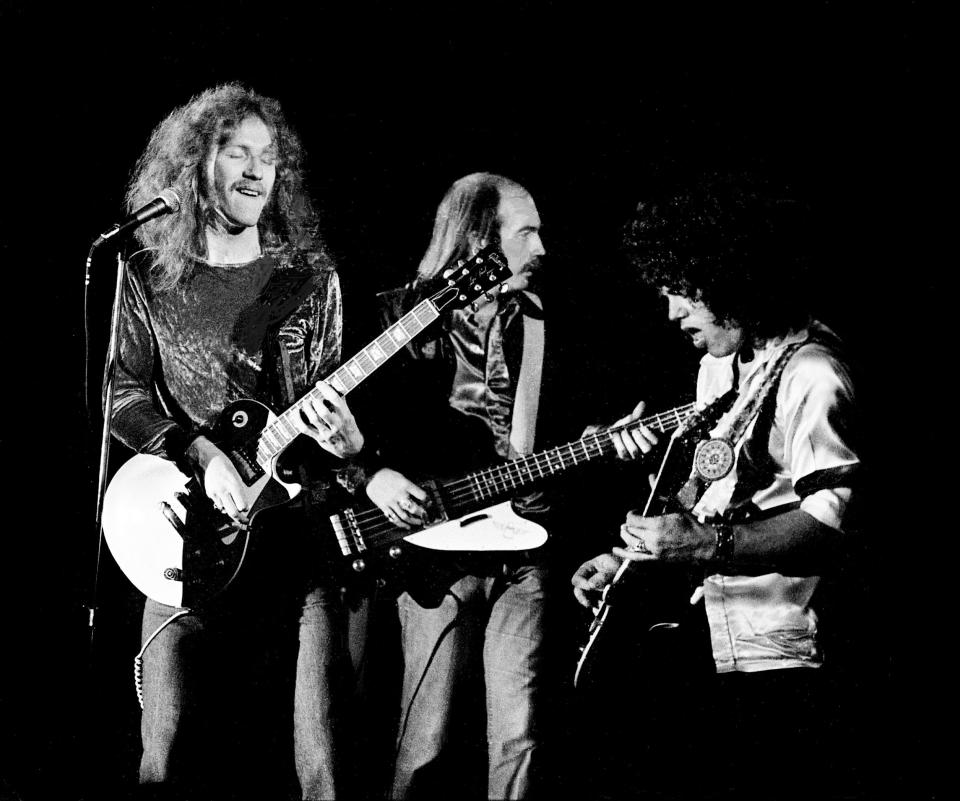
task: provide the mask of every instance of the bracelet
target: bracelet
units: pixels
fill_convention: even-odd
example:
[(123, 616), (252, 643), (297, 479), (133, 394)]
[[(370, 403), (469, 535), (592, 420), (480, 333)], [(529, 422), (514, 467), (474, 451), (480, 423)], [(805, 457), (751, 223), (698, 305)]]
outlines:
[(714, 560), (720, 562), (729, 562), (733, 558), (735, 545), (734, 536), (734, 532), (732, 524), (725, 520), (721, 519), (712, 523), (716, 536)]

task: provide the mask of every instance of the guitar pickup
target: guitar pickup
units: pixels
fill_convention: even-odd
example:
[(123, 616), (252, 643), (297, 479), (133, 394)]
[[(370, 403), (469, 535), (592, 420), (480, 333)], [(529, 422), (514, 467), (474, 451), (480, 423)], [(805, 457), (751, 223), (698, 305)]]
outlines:
[(480, 522), (489, 518), (489, 514), (484, 513), (474, 515), (472, 516), (463, 518), (460, 522), (460, 527), (463, 528), (474, 523)]
[(449, 520), (440, 490), (435, 481), (425, 481), (422, 485), (423, 489), (427, 492), (428, 496), (425, 506), (430, 518), (428, 527)]
[(233, 463), (245, 484), (250, 487), (264, 475), (264, 470), (257, 461), (254, 455), (241, 448), (231, 451), (229, 455)]

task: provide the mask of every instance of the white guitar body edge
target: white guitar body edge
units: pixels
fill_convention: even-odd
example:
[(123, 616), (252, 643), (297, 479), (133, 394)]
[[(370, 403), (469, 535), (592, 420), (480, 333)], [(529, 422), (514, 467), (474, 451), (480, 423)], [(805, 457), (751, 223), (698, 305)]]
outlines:
[[(114, 560), (134, 586), (147, 597), (166, 605), (180, 607), (183, 600), (183, 581), (165, 577), (165, 571), (169, 568), (183, 571), (183, 539), (162, 512), (161, 503), (166, 502), (184, 523), (189, 523), (186, 509), (175, 497), (176, 493), (183, 493), (189, 480), (170, 460), (147, 454), (136, 454), (123, 464), (114, 476), (105, 492), (102, 523), (104, 536)], [(291, 499), (301, 491), (300, 485), (281, 481), (276, 474), (276, 459), (268, 471), (252, 485), (244, 487), (243, 499), (251, 510), (271, 477), (283, 486)]]
[(544, 544), (549, 536), (544, 527), (520, 516), (513, 511), (510, 501), (506, 501), (451, 521), (445, 522), (406, 536), (404, 540), (418, 546), (434, 550), (449, 551), (513, 551), (534, 549)]

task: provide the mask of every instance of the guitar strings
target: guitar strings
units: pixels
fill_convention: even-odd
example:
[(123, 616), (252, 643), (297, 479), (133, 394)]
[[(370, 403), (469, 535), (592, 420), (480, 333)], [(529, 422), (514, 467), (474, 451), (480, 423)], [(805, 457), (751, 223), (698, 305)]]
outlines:
[[(355, 388), (413, 339), (440, 314), (430, 299), (426, 299), (388, 328), (350, 359), (345, 362), (325, 379), (330, 385), (338, 381), (344, 394)], [(308, 400), (322, 400), (322, 393), (315, 385), (306, 394), (264, 427), (261, 433), (257, 451), (263, 450), (263, 460), (268, 461), (290, 444), (300, 431), (290, 420), (300, 413), (301, 409)], [(379, 360), (369, 352), (375, 345), (380, 353)], [(395, 335), (398, 331), (403, 331), (401, 338)]]
[[(565, 468), (602, 455), (610, 450), (610, 435), (642, 426), (650, 427), (657, 423), (660, 433), (666, 433), (676, 428), (683, 420), (683, 415), (689, 415), (695, 404), (685, 406), (636, 422), (597, 431), (574, 442), (475, 472), (468, 476), (443, 485), (450, 500), (457, 501), (469, 498), (484, 499), (484, 493), (477, 494), (475, 488), (479, 481), (483, 481), (482, 488), (492, 496), (554, 473), (557, 466)], [(378, 507), (355, 516), (357, 522), (363, 522), (372, 517), (384, 517)], [(546, 462), (547, 473), (543, 472), (540, 466), (541, 459)], [(535, 464), (539, 475), (535, 475), (530, 465)], [(523, 466), (528, 477), (523, 476)], [(579, 445), (579, 457), (576, 449)]]
[[(655, 427), (663, 434), (676, 428), (691, 415), (697, 404), (691, 403), (641, 420), (597, 431), (577, 441), (476, 472), (443, 486), (452, 505), (465, 501), (484, 500), (484, 492), (494, 497), (538, 478), (544, 478), (556, 471), (602, 455), (609, 450), (612, 443), (612, 434), (637, 428), (641, 426)], [(380, 539), (391, 539), (399, 527), (392, 523), (378, 507), (355, 515), (354, 522), (367, 543), (375, 546)], [(540, 460), (545, 460), (547, 473), (541, 467)], [(521, 466), (525, 466), (528, 477), (523, 477)], [(482, 486), (484, 491), (478, 494), (477, 486)], [(531, 464), (536, 466), (537, 476), (531, 468)], [(511, 473), (512, 469), (516, 469), (516, 480)]]

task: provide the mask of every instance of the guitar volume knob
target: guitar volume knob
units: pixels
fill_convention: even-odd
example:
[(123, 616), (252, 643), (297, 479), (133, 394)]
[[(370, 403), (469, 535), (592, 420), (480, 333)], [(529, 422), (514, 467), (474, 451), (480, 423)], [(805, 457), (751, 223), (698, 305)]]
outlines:
[(366, 562), (362, 559), (355, 559), (351, 564), (352, 569), (356, 572), (360, 573), (364, 571), (366, 567)]

